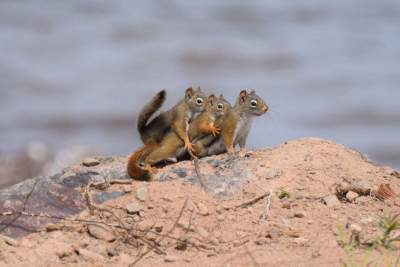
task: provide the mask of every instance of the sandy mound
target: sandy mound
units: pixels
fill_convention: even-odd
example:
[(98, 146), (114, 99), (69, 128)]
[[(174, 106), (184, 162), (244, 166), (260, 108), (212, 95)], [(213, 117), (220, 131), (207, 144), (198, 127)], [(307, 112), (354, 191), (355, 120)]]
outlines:
[[(377, 225), (381, 217), (399, 211), (400, 202), (394, 194), (400, 191), (400, 176), (398, 172), (388, 167), (377, 166), (360, 153), (329, 141), (308, 138), (287, 142), (273, 149), (250, 151), (242, 158), (224, 155), (202, 159), (200, 165), (207, 191), (199, 186), (192, 162), (188, 161), (167, 166), (159, 170), (156, 181), (151, 183), (121, 180), (125, 158), (116, 158), (92, 167), (75, 166), (58, 176), (56, 180), (79, 193), (79, 207), (84, 204), (89, 208), (67, 220), (62, 220), (55, 224), (42, 226), (50, 221), (56, 221), (50, 209), (41, 215), (36, 209), (33, 215), (29, 203), (25, 203), (25, 211), (16, 221), (36, 220), (36, 225), (40, 231), (18, 239), (0, 237), (0, 266), (169, 266), (310, 266), (341, 266), (345, 263), (356, 262), (375, 263), (379, 266), (394, 263), (398, 254), (395, 245), (390, 249), (375, 242), (377, 249), (367, 249), (367, 244), (381, 236), (382, 232)], [(98, 180), (91, 184), (92, 179), (81, 180), (75, 184), (70, 172), (80, 173), (82, 167), (99, 176), (102, 168), (112, 171), (108, 178), (109, 184)], [(95, 196), (116, 193), (118, 197), (99, 204)], [(10, 229), (19, 227), (14, 223), (3, 229), (3, 233), (13, 233)], [(8, 216), (3, 202), (1, 221)]]

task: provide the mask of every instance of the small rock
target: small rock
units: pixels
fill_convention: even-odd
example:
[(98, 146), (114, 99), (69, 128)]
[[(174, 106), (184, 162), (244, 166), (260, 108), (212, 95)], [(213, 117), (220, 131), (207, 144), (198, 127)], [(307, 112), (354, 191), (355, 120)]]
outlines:
[(123, 192), (127, 194), (132, 192), (133, 191), (132, 186), (126, 185), (125, 184), (122, 188)]
[(231, 206), (226, 203), (224, 203), (220, 206), (225, 210), (230, 210), (231, 208)]
[(346, 199), (351, 202), (352, 202), (358, 197), (360, 196), (355, 192), (353, 191), (348, 191), (346, 195)]
[(210, 243), (215, 246), (217, 246), (219, 244), (219, 240), (215, 237), (210, 237), (212, 238), (209, 238)]
[(114, 257), (119, 255), (119, 254), (116, 250), (115, 248), (107, 248), (106, 251), (108, 256), (110, 257)]
[(49, 232), (57, 231), (61, 230), (66, 226), (63, 224), (48, 224), (46, 227), (46, 231)]
[(198, 213), (203, 216), (208, 216), (210, 214), (208, 209), (207, 206), (199, 202), (197, 203), (196, 204), (196, 205), (198, 209)]
[(271, 243), (269, 242), (271, 241), (266, 238), (260, 238), (255, 241), (254, 242), (256, 245), (261, 246), (265, 245), (269, 243)]
[(360, 225), (356, 224), (351, 224), (349, 227), (350, 231), (354, 233), (361, 233), (362, 231), (362, 227)]
[(330, 195), (328, 196), (323, 198), (324, 203), (329, 207), (334, 207), (340, 205), (340, 201), (338, 199), (336, 195)]
[(217, 219), (219, 222), (223, 222), (225, 219), (226, 218), (222, 215), (218, 215), (217, 218)]
[(271, 179), (279, 177), (282, 173), (283, 172), (277, 169), (273, 169), (268, 171), (267, 171), (264, 176), (265, 176), (266, 179)]
[(85, 259), (88, 260), (92, 260), (102, 262), (104, 262), (106, 258), (99, 254), (86, 249), (76, 249), (76, 252)]
[(166, 255), (164, 259), (164, 261), (168, 263), (172, 263), (178, 261), (179, 259), (179, 257), (178, 256), (169, 254), (170, 255)]
[(291, 204), (289, 202), (285, 202), (282, 204), (282, 208), (289, 209), (291, 209)]
[(136, 191), (136, 195), (137, 199), (144, 202), (145, 201), (148, 199), (148, 192), (147, 187), (143, 186), (139, 187)]
[(302, 218), (306, 217), (306, 216), (305, 212), (303, 212), (299, 211), (301, 212), (296, 212), (293, 216), (296, 218)]
[(159, 223), (155, 225), (154, 228), (157, 233), (161, 233), (163, 230), (163, 225)]
[(0, 235), (0, 240), (2, 240), (7, 244), (11, 246), (15, 247), (19, 246), (19, 242), (16, 240), (10, 237), (2, 235)]
[(91, 167), (99, 165), (100, 163), (99, 161), (93, 158), (87, 157), (89, 158), (85, 158), (82, 162), (82, 165), (86, 167)]
[(217, 206), (216, 208), (216, 212), (219, 214), (222, 214), (223, 212), (223, 208), (221, 206)]
[(352, 182), (351, 187), (352, 185), (352, 190), (361, 195), (369, 195), (371, 191), (372, 186), (371, 185), (368, 181), (364, 180), (359, 180)]
[(320, 252), (317, 250), (318, 251), (314, 251), (312, 254), (312, 258), (317, 258), (321, 256)]
[(114, 234), (110, 231), (98, 225), (93, 224), (88, 226), (88, 230), (89, 234), (95, 238), (109, 242), (112, 242), (116, 240), (116, 238)]
[(209, 236), (210, 235), (208, 231), (202, 227), (198, 226), (200, 227), (197, 227), (196, 231), (202, 238), (207, 239)]
[(73, 254), (74, 254), (74, 249), (71, 245), (63, 244), (57, 244), (52, 248), (55, 250), (55, 254), (61, 259), (65, 258)]
[(141, 205), (135, 202), (134, 202), (132, 203), (131, 203), (127, 205), (126, 204), (126, 209), (127, 213), (132, 215), (135, 214), (139, 214), (142, 210), (143, 212), (143, 208), (140, 206)]

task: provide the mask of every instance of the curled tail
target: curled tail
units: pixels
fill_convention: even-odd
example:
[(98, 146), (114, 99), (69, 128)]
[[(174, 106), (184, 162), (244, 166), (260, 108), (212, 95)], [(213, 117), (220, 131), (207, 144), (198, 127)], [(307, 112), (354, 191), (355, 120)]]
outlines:
[(149, 166), (146, 162), (146, 157), (153, 151), (157, 148), (159, 147), (159, 145), (153, 144), (149, 145), (146, 145), (133, 153), (129, 157), (127, 164), (127, 172), (129, 176), (130, 177), (137, 180), (146, 180), (148, 181), (152, 179), (151, 174), (151, 166)]
[(137, 128), (141, 137), (143, 138), (148, 121), (153, 114), (160, 108), (165, 101), (166, 97), (166, 91), (162, 90), (155, 95), (150, 102), (145, 105), (141, 111), (139, 115), (137, 124)]

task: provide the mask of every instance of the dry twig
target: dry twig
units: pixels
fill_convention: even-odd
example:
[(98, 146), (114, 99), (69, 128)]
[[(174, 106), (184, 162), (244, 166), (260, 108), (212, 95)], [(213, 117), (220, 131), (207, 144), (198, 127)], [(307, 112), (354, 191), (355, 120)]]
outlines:
[[(25, 212), (26, 208), (26, 206), (30, 198), (34, 191), (39, 180), (35, 180), (35, 181), (31, 189), (25, 197), (23, 204), (22, 210), (18, 212), (13, 213), (17, 215), (17, 216), (13, 218), (10, 222), (6, 222), (6, 224), (4, 219), (2, 222), (0, 222), (0, 225), (4, 225), (4, 227), (0, 229), (0, 232), (2, 232), (5, 230), (17, 220), (21, 217), (22, 213)], [(8, 214), (6, 215), (2, 215), (5, 216), (9, 216)], [(11, 215), (13, 214), (12, 212)]]
[(199, 158), (195, 155), (193, 153), (190, 149), (188, 150), (189, 154), (193, 160), (193, 162), (195, 169), (196, 174), (198, 178), (200, 184), (203, 188), (204, 190), (208, 191), (208, 189), (204, 182), (204, 181), (203, 177), (200, 171), (200, 167)]

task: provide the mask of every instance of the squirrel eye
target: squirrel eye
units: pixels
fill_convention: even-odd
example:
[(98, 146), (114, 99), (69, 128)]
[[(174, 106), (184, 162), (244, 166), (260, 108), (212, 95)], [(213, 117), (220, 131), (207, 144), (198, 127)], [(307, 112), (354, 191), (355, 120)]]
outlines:
[(140, 168), (144, 168), (145, 166), (146, 165), (142, 162), (138, 164), (140, 165), (139, 166)]
[(251, 102), (251, 106), (254, 107), (255, 107), (259, 104), (258, 103), (256, 100), (252, 100)]
[(224, 105), (221, 103), (217, 105), (218, 110), (219, 109), (223, 109)]
[(196, 103), (197, 101), (198, 106), (199, 105), (203, 104), (204, 100), (201, 98), (197, 98)]

